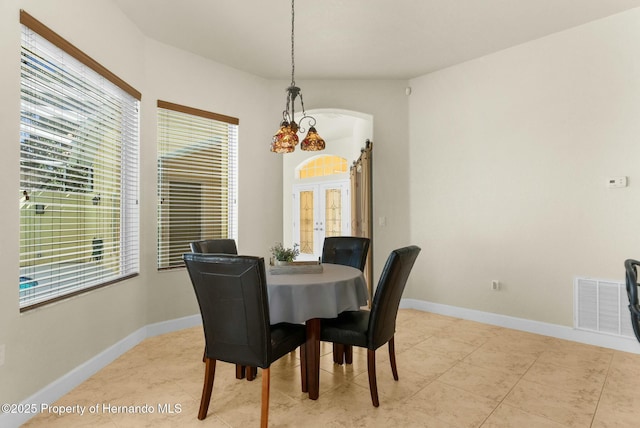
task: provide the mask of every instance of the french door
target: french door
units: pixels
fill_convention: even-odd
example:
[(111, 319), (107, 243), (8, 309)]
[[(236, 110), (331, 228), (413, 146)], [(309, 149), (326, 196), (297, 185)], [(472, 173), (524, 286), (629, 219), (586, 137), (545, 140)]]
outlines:
[(300, 244), (300, 253), (299, 260), (316, 260), (321, 257), (324, 238), (330, 236), (347, 236), (351, 234), (351, 213), (350, 184), (349, 180), (309, 184), (294, 185), (293, 199), (293, 241)]

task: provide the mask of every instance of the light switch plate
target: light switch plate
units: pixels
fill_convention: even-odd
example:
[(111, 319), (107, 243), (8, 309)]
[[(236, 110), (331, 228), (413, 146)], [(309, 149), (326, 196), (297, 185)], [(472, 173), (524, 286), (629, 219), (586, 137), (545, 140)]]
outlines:
[(4, 365), (5, 361), (5, 350), (6, 346), (7, 345), (4, 344), (0, 345), (0, 366)]

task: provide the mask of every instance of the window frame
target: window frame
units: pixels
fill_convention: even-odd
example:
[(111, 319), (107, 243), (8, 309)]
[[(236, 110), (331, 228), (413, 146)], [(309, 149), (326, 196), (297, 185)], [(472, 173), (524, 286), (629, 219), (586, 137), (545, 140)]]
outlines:
[[(73, 267), (74, 282), (70, 285), (62, 285), (62, 280), (52, 281), (52, 291), (39, 297), (23, 301), (21, 297), (24, 293), (22, 275), (20, 280), (19, 299), (20, 312), (26, 311), (126, 280), (139, 275), (139, 207), (138, 198), (139, 186), (140, 108), (141, 93), (48, 27), (22, 9), (20, 15), (20, 24), (36, 36), (54, 46), (68, 62), (73, 59), (97, 74), (99, 78), (123, 91), (128, 100), (122, 99), (121, 103), (129, 102), (128, 110), (124, 109), (121, 113), (127, 117), (119, 122), (120, 144), (115, 146), (120, 150), (121, 157), (117, 158), (124, 167), (119, 170), (120, 174), (113, 181), (119, 183), (113, 205), (117, 207), (118, 228), (108, 230), (114, 234), (116, 268), (92, 277), (87, 269)], [(63, 166), (64, 174), (60, 184), (53, 183), (47, 191), (65, 193), (79, 199), (78, 194), (86, 199), (94, 194), (95, 163), (90, 166), (78, 164), (74, 186), (69, 186), (68, 165)], [(26, 190), (22, 178), (22, 163), (29, 158), (23, 157), (21, 145), (21, 174), (20, 187), (21, 205), (29, 206), (30, 193), (33, 189)], [(22, 146), (23, 127), (30, 132), (40, 129), (36, 126), (27, 126), (25, 120), (27, 112), (21, 107), (20, 119), (21, 135), (20, 141)], [(33, 263), (30, 267), (36, 270), (40, 265), (32, 260), (22, 260), (27, 258), (27, 252), (23, 255), (21, 243), (20, 264)], [(54, 64), (66, 73), (70, 73), (69, 64), (51, 61), (46, 64)], [(43, 230), (52, 232), (51, 239), (61, 236), (64, 226), (57, 226), (59, 235), (52, 235), (56, 230), (53, 225)], [(35, 214), (42, 214), (46, 212), (46, 206), (31, 201), (35, 208)], [(59, 139), (65, 137), (61, 125), (53, 130), (52, 135)], [(85, 249), (80, 257), (80, 244), (77, 244), (77, 259), (68, 259), (77, 263), (84, 259)], [(21, 75), (21, 100), (26, 92), (25, 81), (30, 81)], [(95, 248), (96, 237), (89, 250), (90, 260), (95, 260)], [(69, 210), (76, 209), (76, 214), (88, 206), (78, 203)], [(117, 95), (101, 87), (102, 93), (112, 97)], [(92, 200), (93, 205), (100, 204), (100, 196), (95, 195)], [(87, 78), (84, 74), (79, 73), (72, 76), (81, 76), (78, 86)], [(29, 47), (21, 40), (21, 51), (28, 51)], [(50, 157), (52, 152), (45, 149), (42, 154), (44, 158)], [(40, 108), (46, 109), (48, 105), (43, 97)], [(21, 208), (20, 224), (22, 236), (23, 216)], [(33, 283), (24, 288), (37, 287), (37, 281)], [(25, 105), (33, 105), (33, 101), (24, 100)], [(80, 235), (79, 227), (70, 229)], [(33, 95), (44, 94), (33, 89)], [(109, 170), (102, 170), (105, 176), (109, 175)], [(72, 219), (69, 224), (80, 224)], [(96, 147), (103, 147), (100, 143), (96, 143)], [(66, 257), (69, 253), (59, 253)], [(76, 281), (75, 276), (83, 278)], [(51, 275), (52, 268), (46, 273)], [(86, 180), (82, 177), (86, 171)], [(77, 100), (69, 95), (70, 100)], [(33, 61), (35, 57), (28, 57)], [(126, 145), (133, 143), (133, 147)]]
[[(238, 218), (238, 180), (239, 118), (161, 100), (157, 100), (157, 182), (158, 192), (157, 215), (157, 267), (158, 271), (185, 268), (180, 255), (190, 251), (188, 243), (196, 240), (224, 238), (237, 240)], [(180, 228), (180, 219), (172, 223), (174, 218), (191, 216), (200, 220), (190, 223), (192, 230), (183, 229), (174, 233), (177, 237), (172, 240), (171, 227)], [(218, 157), (209, 159), (199, 153), (209, 152)], [(190, 211), (188, 203), (192, 203), (199, 199), (197, 207)], [(216, 179), (227, 184), (216, 187)], [(207, 211), (209, 215), (195, 215)], [(221, 214), (219, 219), (210, 214)], [(172, 198), (174, 188), (176, 197)]]

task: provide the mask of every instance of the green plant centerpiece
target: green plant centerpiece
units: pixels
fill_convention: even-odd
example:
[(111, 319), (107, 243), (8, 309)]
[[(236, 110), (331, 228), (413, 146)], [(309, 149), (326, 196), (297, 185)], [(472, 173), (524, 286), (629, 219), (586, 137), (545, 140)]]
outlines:
[(275, 243), (277, 244), (270, 249), (273, 256), (276, 261), (289, 263), (294, 261), (294, 260), (299, 254), (299, 244), (294, 244), (292, 248), (287, 248), (283, 247), (282, 243)]

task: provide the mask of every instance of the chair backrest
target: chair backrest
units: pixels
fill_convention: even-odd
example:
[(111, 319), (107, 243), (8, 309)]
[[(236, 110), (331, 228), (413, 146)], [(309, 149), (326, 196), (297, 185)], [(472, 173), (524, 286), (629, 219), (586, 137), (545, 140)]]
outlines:
[(396, 319), (400, 301), (409, 275), (421, 249), (417, 246), (413, 245), (392, 251), (387, 260), (380, 277), (372, 303), (368, 329), (368, 343), (371, 349), (376, 349), (389, 341), (395, 333)]
[(325, 238), (323, 246), (322, 259), (322, 263), (328, 263), (344, 265), (354, 267), (364, 272), (370, 242), (370, 238), (347, 236), (340, 236), (338, 237), (329, 237)]
[(195, 241), (190, 243), (190, 248), (193, 253), (210, 253), (233, 254), (238, 254), (235, 239), (211, 239), (207, 240)]
[(632, 325), (636, 338), (640, 343), (640, 307), (638, 293), (638, 286), (637, 266), (640, 265), (640, 261), (629, 259), (624, 262), (626, 274), (626, 287), (629, 303), (629, 307)]
[(206, 356), (213, 359), (255, 367), (269, 368), (272, 354), (270, 331), (270, 323), (264, 259), (250, 256), (187, 253), (183, 255), (200, 308), (203, 324), (206, 343)]

